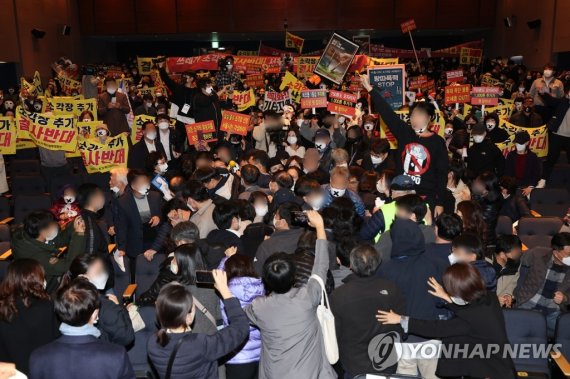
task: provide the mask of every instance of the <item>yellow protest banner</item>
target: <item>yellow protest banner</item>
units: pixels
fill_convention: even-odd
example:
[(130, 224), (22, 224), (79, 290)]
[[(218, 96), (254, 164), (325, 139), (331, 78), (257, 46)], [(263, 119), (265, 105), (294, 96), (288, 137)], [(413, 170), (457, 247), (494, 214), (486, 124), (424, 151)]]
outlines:
[(19, 109), (16, 118), (18, 129), (18, 138), (26, 139), (30, 139), (38, 146), (51, 150), (75, 151), (77, 143), (77, 136), (76, 121), (74, 115), (55, 115), (29, 112)]
[(526, 131), (530, 136), (529, 148), (539, 157), (546, 157), (548, 153), (548, 134), (546, 125), (535, 128), (530, 128), (520, 127), (510, 123), (505, 120), (500, 120), (499, 128), (500, 127), (508, 131), (509, 135), (509, 140), (503, 143), (496, 144), (505, 156), (511, 151), (515, 149), (514, 138), (515, 134), (520, 131)]
[(301, 91), (306, 89), (305, 85), (292, 74), (288, 70), (284, 76), (281, 83), (279, 88), (281, 92), (287, 87), (289, 88), (290, 94), (294, 102), (300, 103), (301, 97)]
[(13, 117), (0, 117), (0, 154), (7, 155), (16, 153), (16, 145), (17, 135), (16, 122)]
[(41, 79), (40, 75), (38, 71), (35, 71), (33, 79), (33, 85), (35, 86), (37, 95), (44, 95), (44, 92), (43, 87), (41, 83)]
[(33, 141), (29, 140), (25, 140), (17, 139), (16, 142), (16, 149), (17, 151), (21, 150), (26, 149), (36, 148), (37, 146)]
[(97, 118), (97, 99), (93, 98), (89, 99), (74, 99), (73, 115), (79, 116), (85, 111), (89, 111), (93, 116), (95, 121)]
[(303, 47), (304, 43), (304, 39), (300, 37), (289, 32), (286, 32), (285, 44), (286, 48), (293, 48), (297, 50), (299, 54), (301, 54)]
[(512, 105), (497, 105), (499, 106), (491, 107), (486, 107), (485, 110), (485, 115), (492, 113), (496, 113), (499, 117), (499, 118), (506, 119), (508, 120), (512, 114), (513, 113), (513, 109)]
[(20, 81), (21, 89), (21, 94), (24, 96), (30, 95), (35, 96), (37, 93), (35, 86), (31, 83), (30, 83), (23, 77), (21, 77), (21, 83)]
[(139, 141), (142, 137), (143, 132), (142, 130), (142, 126), (145, 122), (149, 121), (154, 123), (155, 117), (146, 115), (138, 115), (134, 117), (134, 119), (133, 124), (131, 130), (131, 135), (130, 137), (133, 144)]
[(233, 93), (232, 101), (237, 107), (238, 112), (241, 112), (251, 107), (255, 106), (255, 95), (252, 87), (247, 91), (237, 92), (237, 91)]
[(79, 94), (81, 91), (82, 85), (81, 87), (81, 82), (75, 80), (67, 77), (62, 71), (58, 76), (58, 79), (62, 88), (62, 91), (67, 94), (73, 95), (74, 94)]
[[(78, 137), (86, 139), (95, 137), (95, 133), (96, 127), (103, 123), (100, 121), (78, 121), (77, 123)], [(82, 157), (81, 156), (78, 146), (75, 151), (71, 152), (66, 152), (66, 158)]]
[[(443, 138), (444, 136), (445, 123), (445, 119), (444, 115), (442, 111), (436, 111), (434, 119), (430, 122), (429, 128), (433, 133), (437, 134)], [(380, 137), (385, 138), (389, 141), (391, 149), (397, 149), (397, 142), (396, 138), (392, 135), (382, 118), (380, 118)], [(410, 120), (409, 112), (407, 109), (402, 111), (395, 111), (401, 120), (409, 124)]]
[(296, 69), (297, 77), (304, 79), (311, 77), (316, 66), (321, 56), (303, 56), (301, 57), (294, 57), (294, 66)]
[(86, 139), (80, 138), (78, 145), (83, 159), (84, 165), (88, 173), (107, 172), (116, 167), (126, 167), (128, 156), (128, 137), (125, 132), (115, 137), (109, 138), (102, 145), (97, 138)]
[(369, 61), (368, 65), (388, 65), (399, 64), (399, 59), (398, 57), (394, 58), (378, 58), (368, 57)]
[(153, 65), (152, 60), (155, 58), (147, 57), (137, 57), (137, 61), (138, 71), (139, 75), (149, 75), (151, 71)]

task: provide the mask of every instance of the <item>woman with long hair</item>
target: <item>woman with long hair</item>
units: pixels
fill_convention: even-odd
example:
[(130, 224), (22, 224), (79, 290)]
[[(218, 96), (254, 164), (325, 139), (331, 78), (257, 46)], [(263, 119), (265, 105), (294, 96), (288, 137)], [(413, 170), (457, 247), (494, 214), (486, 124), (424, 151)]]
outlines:
[(496, 241), (496, 229), (499, 213), (503, 203), (503, 197), (501, 193), (497, 177), (494, 173), (488, 172), (483, 172), (474, 180), (471, 186), (472, 198), (475, 201), (481, 206), (484, 220), (487, 226), (486, 234), (483, 238), (487, 245), (494, 245)]
[(27, 374), (29, 368), (28, 364), (29, 358), (33, 350), (55, 340), (59, 337), (59, 322), (55, 314), (53, 303), (45, 289), (45, 276), (43, 268), (37, 261), (30, 259), (20, 259), (11, 263), (8, 267), (6, 275), (0, 286), (0, 361), (14, 363), (17, 369)]
[(100, 257), (95, 255), (85, 254), (77, 257), (73, 260), (70, 266), (69, 272), (63, 277), (60, 288), (68, 284), (73, 280), (77, 278), (82, 278), (88, 281), (94, 285), (100, 294), (100, 299), (99, 320), (96, 326), (101, 332), (100, 339), (124, 346), (127, 346), (134, 341), (134, 332), (128, 312), (120, 303), (115, 295), (104, 293), (109, 277), (105, 261)]
[(458, 203), (456, 214), (461, 218), (463, 225), (463, 230), (466, 232), (471, 232), (480, 236), (484, 237), (486, 234), (487, 226), (484, 219), (481, 207), (478, 203), (471, 200), (465, 200)]

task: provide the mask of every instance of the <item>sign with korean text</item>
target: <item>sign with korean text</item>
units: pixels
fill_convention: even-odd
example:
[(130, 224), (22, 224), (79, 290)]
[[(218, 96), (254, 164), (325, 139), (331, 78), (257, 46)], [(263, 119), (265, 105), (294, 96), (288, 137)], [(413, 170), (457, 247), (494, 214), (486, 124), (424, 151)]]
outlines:
[(470, 48), (466, 47), (462, 47), (460, 51), (460, 64), (479, 64), (481, 63), (482, 55), (482, 49)]
[(331, 90), (329, 93), (329, 100), (327, 108), (331, 113), (340, 114), (350, 117), (353, 117), (355, 114), (355, 106), (358, 99), (358, 95), (346, 92), (336, 91)]
[(237, 106), (238, 111), (241, 112), (251, 107), (255, 106), (255, 97), (254, 92), (252, 87), (247, 91), (241, 91), (243, 92), (234, 91), (232, 99), (233, 103)]
[(446, 74), (447, 83), (462, 82), (464, 78), (463, 74), (463, 70), (450, 70), (452, 71), (447, 71)]
[(507, 130), (510, 136), (508, 141), (496, 144), (506, 157), (510, 151), (515, 149), (514, 137), (517, 132), (522, 131), (528, 132), (530, 136), (529, 147), (538, 157), (546, 157), (548, 153), (548, 134), (546, 125), (540, 126), (542, 127), (532, 128), (520, 127), (510, 123), (503, 119), (501, 119), (498, 126), (506, 130)]
[(226, 132), (230, 134), (242, 135), (243, 136), (247, 135), (250, 122), (251, 116), (239, 113), (224, 110), (222, 113), (222, 122), (221, 120), (220, 130)]
[(421, 88), (423, 84), (428, 82), (428, 79), (426, 75), (421, 75), (416, 77), (410, 78), (408, 87), (410, 90), (414, 90), (421, 89)]
[(471, 101), (471, 85), (455, 85), (451, 86), (445, 86), (445, 105), (453, 104), (458, 103), (466, 103)]
[(286, 104), (291, 104), (291, 97), (289, 92), (269, 92), (268, 90), (265, 94), (263, 106), (263, 110), (266, 111), (270, 110), (274, 111), (278, 113), (283, 113), (283, 109)]
[(16, 153), (16, 145), (17, 135), (16, 122), (13, 117), (0, 117), (0, 154), (7, 155)]
[(245, 81), (249, 87), (256, 88), (263, 87), (265, 83), (265, 78), (263, 74), (252, 74), (250, 75), (246, 75), (246, 77)]
[(97, 119), (97, 100), (93, 98), (91, 99), (77, 99), (73, 97), (54, 97), (47, 99), (50, 108), (53, 113), (57, 115), (72, 114), (76, 116), (80, 116), (84, 111), (89, 111), (93, 115), (94, 119)]
[(77, 139), (76, 118), (72, 115), (55, 115), (40, 113), (34, 113), (28, 112), (18, 107), (16, 120), (18, 128), (18, 138), (29, 139), (33, 141), (36, 145), (51, 150), (56, 150), (73, 151), (76, 149)]
[(368, 73), (371, 85), (379, 89), (383, 97), (390, 105), (392, 109), (397, 110), (405, 104), (405, 65), (401, 64), (396, 65), (376, 66), (368, 69)]
[(191, 124), (186, 124), (185, 128), (186, 130), (188, 141), (190, 145), (195, 145), (202, 141), (205, 142), (212, 142), (216, 141), (216, 130), (214, 122), (212, 120)]
[(153, 64), (152, 60), (155, 58), (149, 57), (137, 57), (137, 63), (138, 71), (139, 75), (149, 75), (151, 72)]
[(129, 145), (128, 142), (128, 137), (125, 132), (117, 136), (108, 138), (103, 145), (97, 138), (84, 139), (80, 137), (78, 145), (86, 169), (88, 173), (107, 172), (116, 167), (126, 167), (128, 158)]
[(292, 98), (295, 103), (300, 103), (301, 97), (301, 91), (305, 89), (305, 85), (292, 74), (288, 70), (282, 80), (281, 84), (279, 88), (281, 92), (288, 87)]
[(489, 105), (494, 106), (498, 105), (498, 100), (500, 91), (500, 87), (473, 87), (471, 97), (471, 105)]
[(313, 75), (313, 72), (319, 60), (319, 57), (296, 57), (294, 61), (297, 72), (297, 77), (301, 79), (306, 79)]
[(130, 139), (131, 137), (131, 143), (134, 144), (139, 141), (140, 141), (143, 135), (142, 125), (146, 122), (152, 122), (154, 125), (155, 117), (146, 115), (136, 115), (138, 116), (134, 116), (134, 120), (132, 125)]
[(315, 90), (303, 90), (301, 93), (301, 100), (300, 105), (302, 109), (321, 108), (327, 108), (327, 94), (326, 90), (317, 89)]
[(415, 19), (410, 19), (401, 23), (400, 26), (403, 34), (404, 33), (408, 33), (416, 29)]

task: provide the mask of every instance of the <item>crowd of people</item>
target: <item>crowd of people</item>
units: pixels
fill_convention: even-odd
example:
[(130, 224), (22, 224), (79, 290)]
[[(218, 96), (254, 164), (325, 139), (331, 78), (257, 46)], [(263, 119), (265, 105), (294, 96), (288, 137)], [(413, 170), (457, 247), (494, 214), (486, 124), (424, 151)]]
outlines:
[[(147, 352), (154, 376), (162, 378), (349, 378), (378, 371), (369, 355), (369, 343), (378, 334), (395, 332), (406, 350), (419, 344), (508, 344), (502, 307), (542, 311), (552, 336), (557, 319), (570, 305), (570, 233), (564, 230), (553, 236), (551, 245), (525, 250), (516, 232), (519, 219), (533, 216), (528, 204), (534, 190), (545, 186), (562, 149), (570, 149), (570, 75), (547, 64), (540, 73), (506, 60), (484, 60), (482, 64), (461, 66), (456, 59), (424, 59), (420, 64), (405, 62), (408, 76), (425, 75), (436, 83), (434, 93), (419, 93), (402, 108), (409, 111), (409, 122), (404, 122), (366, 75), (348, 74), (343, 83), (306, 81), (307, 88), (346, 90), (355, 75), (361, 84), (354, 117), (286, 105), (281, 113), (264, 109), (263, 93), (278, 89), (283, 74), (266, 74), (264, 86), (254, 89), (257, 104), (242, 112), (252, 117), (247, 136), (220, 132), (221, 110), (235, 110), (231, 94), (247, 88), (230, 55), (217, 73), (187, 72), (173, 79), (159, 60), (153, 75), (140, 75), (135, 65), (123, 64), (124, 75), (133, 81), (121, 92), (115, 78), (87, 71), (81, 79), (84, 98), (97, 98), (97, 115), (86, 112), (78, 118), (83, 121), (101, 120), (93, 137), (103, 139), (130, 131), (128, 113), (155, 117), (142, 125), (142, 139), (130, 147), (127, 166), (110, 169), (107, 188), (91, 183), (65, 185), (51, 208), (32, 211), (13, 230), (11, 244), (14, 259), (0, 285), (0, 361), (10, 362), (31, 378), (135, 378), (127, 352), (134, 343), (137, 314), (141, 307), (154, 307), (160, 331), (148, 340)], [(541, 159), (530, 149), (530, 134), (522, 129), (514, 137), (515, 148), (506, 155), (496, 146), (509, 138), (497, 115), (475, 107), (464, 117), (459, 108), (444, 105), (445, 70), (464, 69), (464, 83), (478, 85), (485, 75), (503, 83), (500, 97), (515, 100), (510, 122), (525, 129), (549, 125), (548, 157)], [(514, 362), (498, 352), (489, 359), (417, 359), (404, 356), (381, 372), (415, 375), (430, 379), (440, 377), (515, 378)], [(118, 267), (137, 283), (137, 258), (142, 255), (147, 262), (164, 259), (150, 287), (127, 305), (113, 287)], [(47, 179), (84, 171), (81, 160), (67, 159), (64, 152), (39, 148), (42, 173)], [(33, 111), (37, 98), (11, 87), (0, 100), (0, 114), (14, 117), (17, 105)], [(330, 296), (330, 310), (334, 316), (338, 362), (332, 361), (321, 318), (323, 292)], [(189, 144), (184, 124), (214, 120), (217, 142)], [(430, 129), (430, 122), (440, 110), (446, 116), (444, 138)], [(78, 94), (64, 92), (56, 75), (44, 89), (53, 96)], [(500, 215), (509, 217), (514, 232), (506, 235), (495, 232)], [(380, 119), (397, 142), (395, 150), (380, 134)], [(140, 97), (140, 91), (160, 80), (166, 87)], [(110, 243), (117, 244), (114, 253), (107, 251)]]

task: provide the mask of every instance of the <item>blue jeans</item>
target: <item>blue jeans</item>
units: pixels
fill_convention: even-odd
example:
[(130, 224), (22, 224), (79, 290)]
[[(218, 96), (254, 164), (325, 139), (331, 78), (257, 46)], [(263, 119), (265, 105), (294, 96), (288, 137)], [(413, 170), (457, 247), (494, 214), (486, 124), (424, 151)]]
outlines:
[(553, 338), (555, 334), (555, 330), (558, 316), (560, 315), (560, 311), (556, 311), (546, 315), (547, 333), (548, 338)]

